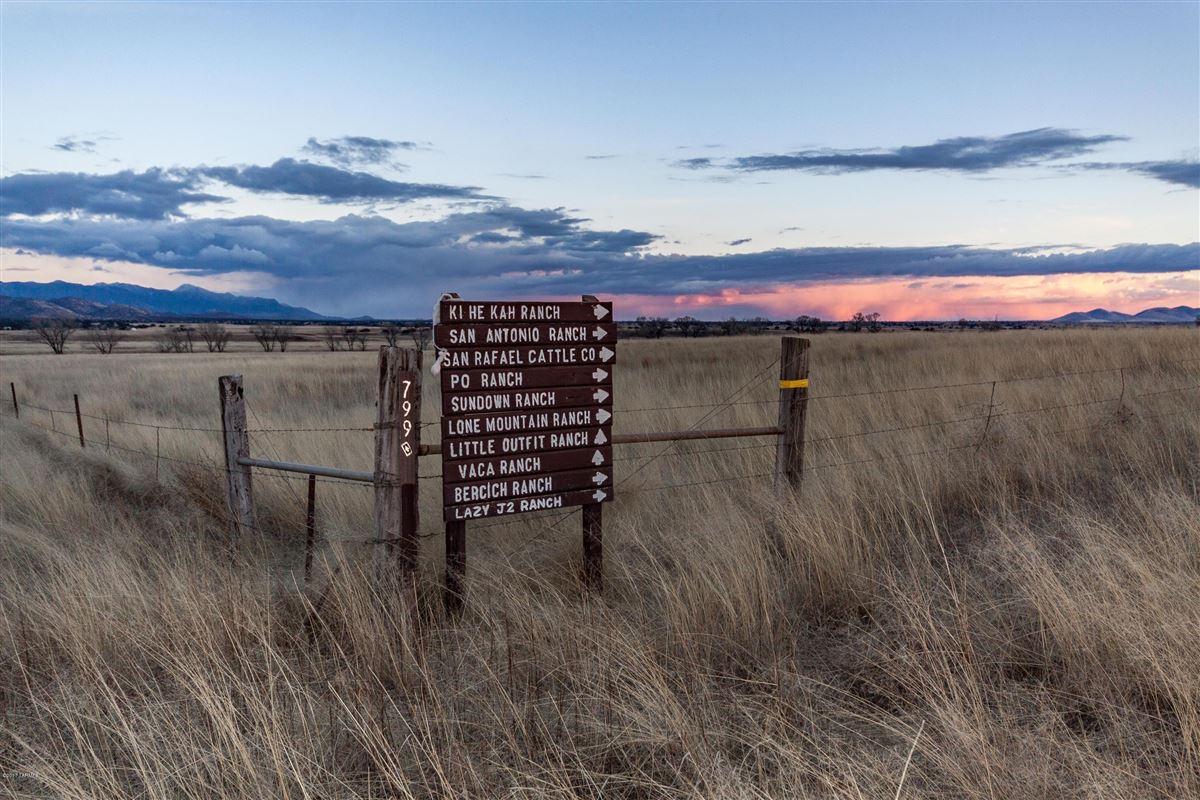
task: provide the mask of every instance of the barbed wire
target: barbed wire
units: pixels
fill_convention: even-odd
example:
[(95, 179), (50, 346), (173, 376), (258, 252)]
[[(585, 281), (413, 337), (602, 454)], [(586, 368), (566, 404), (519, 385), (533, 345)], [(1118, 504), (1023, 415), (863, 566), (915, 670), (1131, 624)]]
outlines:
[[(883, 463), (952, 453), (978, 448), (983, 441), (952, 446), (806, 466), (805, 473), (874, 463)], [(669, 452), (682, 443), (677, 441), (655, 454), (613, 460), (644, 460), (648, 461), (613, 487), (624, 486), (650, 463), (660, 458), (759, 449), (775, 446), (771, 443), (724, 448)], [(626, 488), (622, 494), (629, 495), (772, 477), (773, 473), (760, 472), (693, 481)], [(964, 422), (981, 419), (986, 415), (971, 416), (811, 439), (808, 443), (815, 443)], [(104, 447), (160, 460), (202, 468), (218, 473), (228, 473), (230, 469), (211, 461), (207, 462), (170, 456), (108, 442)], [(1001, 412), (990, 412), (988, 418), (1013, 416), (1124, 401), (1124, 395), (1116, 398), (1111, 397)], [(1024, 435), (1006, 435), (1005, 442), (1059, 435), (1075, 432), (1101, 430), (1121, 423), (1123, 419), (1113, 416), (1101, 422), (1050, 431), (1032, 431)], [(315, 481), (337, 485), (350, 484), (372, 490), (373, 484), (324, 477), (280, 474), (258, 471), (261, 477), (293, 481)], [(543, 516), (523, 515), (519, 518), (506, 517), (474, 524), (476, 530), (516, 524), (531, 524), (553, 515), (548, 513)], [(327, 541), (335, 541), (340, 544), (382, 544), (397, 542), (398, 538), (330, 538), (336, 533), (352, 535), (349, 531), (324, 531), (321, 536)], [(580, 509), (574, 508), (553, 520), (534, 536), (522, 543), (515, 556), (547, 536), (564, 520)], [(47, 426), (0, 411), (0, 416), (18, 419), (28, 425), (72, 439), (76, 439), (76, 433)], [(1197, 389), (1200, 383), (1129, 395), (1131, 400)], [(1188, 409), (1154, 414), (1138, 413), (1137, 419), (1165, 418), (1193, 413), (1198, 409)], [(235, 524), (265, 533), (270, 531), (262, 526), (234, 520), (225, 512), (217, 512), (226, 524)], [(730, 403), (758, 379), (757, 375), (730, 396)], [(55, 413), (74, 414), (73, 410), (65, 411), (26, 404), (29, 408)], [(418, 538), (425, 539), (440, 535), (441, 530), (418, 532)], [(211, 430), (183, 427), (143, 425), (149, 427), (183, 430)], [(1114, 369), (1080, 371), (1072, 374), (1101, 374)], [(692, 427), (700, 425), (724, 406), (718, 406)], [(421, 477), (428, 479), (441, 477), (440, 473)], [(271, 432), (271, 429), (254, 429), (255, 433)], [(775, 366), (776, 360), (763, 369)], [(274, 449), (268, 439), (267, 446)]]
[[(1131, 365), (988, 380), (902, 387), (823, 395), (809, 395), (806, 399), (810, 401), (853, 398), (911, 392), (973, 387), (1033, 381), (1145, 369), (1177, 364), (1200, 363), (1200, 358), (1163, 360)], [(637, 413), (659, 411), (710, 409), (720, 410), (731, 406), (772, 404), (777, 402), (777, 398), (760, 400), (737, 400), (712, 403), (630, 408), (618, 408), (619, 413)], [(223, 433), (223, 428), (190, 426), (122, 419), (81, 412), (80, 417), (109, 423), (164, 430), (191, 432)], [(333, 432), (373, 432), (374, 426), (332, 426), (328, 427), (249, 428), (246, 433), (310, 433)], [(19, 406), (54, 414), (75, 415), (75, 409), (57, 409), (22, 401)], [(420, 427), (425, 428), (438, 426), (440, 421), (423, 421)], [(766, 382), (770, 378), (764, 377), (761, 382)], [(751, 387), (744, 387), (738, 394)]]
[[(1153, 368), (1168, 364), (1183, 364), (1199, 362), (1200, 358), (1166, 360), (1123, 366), (1007, 378), (991, 379), (967, 382), (900, 387), (844, 393), (806, 396), (808, 401), (835, 399), (844, 399), (939, 389), (966, 388), (999, 384), (1017, 383), (1094, 374)], [(778, 402), (778, 397), (761, 400), (750, 400), (719, 404), (696, 404), (617, 409), (622, 413), (680, 410), (711, 408), (715, 406), (766, 405)]]

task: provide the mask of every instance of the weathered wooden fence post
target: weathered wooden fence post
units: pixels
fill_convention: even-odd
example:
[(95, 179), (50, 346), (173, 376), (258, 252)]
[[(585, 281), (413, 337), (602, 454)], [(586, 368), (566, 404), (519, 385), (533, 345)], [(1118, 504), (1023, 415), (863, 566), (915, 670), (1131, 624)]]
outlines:
[(809, 379), (809, 340), (797, 337), (783, 337), (781, 341), (779, 390), (779, 428), (774, 479), (776, 491), (781, 491), (786, 488), (798, 489), (802, 483), (803, 472), (805, 427)]
[(308, 489), (306, 513), (306, 535), (304, 569), (305, 583), (311, 580), (312, 565), (315, 540), (315, 510), (316, 488), (316, 476), (311, 473), (308, 477)]
[(375, 437), (375, 487), (374, 514), (377, 539), (384, 545), (376, 550), (376, 564), (382, 568), (386, 557), (398, 556), (401, 571), (409, 576), (415, 576), (419, 555), (419, 503), (417, 469), (420, 442), (421, 352), (414, 348), (402, 348), (384, 345), (379, 349), (377, 419)]
[(86, 448), (82, 419), (78, 394), (73, 394), (75, 413), (77, 423), (78, 435), (81, 448)]
[(251, 474), (251, 467), (238, 464), (238, 458), (249, 458), (249, 442), (246, 419), (246, 409), (241, 375), (229, 375), (219, 377), (219, 382), (227, 487), (227, 497), (231, 526), (231, 536), (236, 537), (255, 528)]
[(19, 419), (19, 408), (16, 391), (15, 390), (15, 383), (10, 381), (10, 388), (12, 397), (12, 401), (14, 412), (15, 417)]

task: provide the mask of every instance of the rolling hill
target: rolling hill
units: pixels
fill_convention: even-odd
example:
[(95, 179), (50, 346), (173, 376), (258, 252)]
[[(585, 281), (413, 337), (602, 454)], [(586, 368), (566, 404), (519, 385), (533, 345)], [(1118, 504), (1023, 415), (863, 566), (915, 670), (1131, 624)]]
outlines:
[(1098, 308), (1084, 312), (1073, 312), (1051, 320), (1051, 322), (1061, 324), (1103, 324), (1126, 323), (1171, 324), (1193, 324), (1200, 315), (1200, 308), (1185, 306), (1178, 306), (1173, 308), (1161, 307), (1150, 308), (1134, 314), (1130, 314)]
[[(187, 283), (173, 290), (154, 289), (124, 283), (103, 283), (87, 285), (58, 281), (44, 283), (2, 281), (0, 285), (0, 295), (7, 299), (1, 305), (4, 319), (26, 319), (35, 316), (76, 316), (82, 318), (108, 319), (190, 318), (288, 320), (321, 320), (329, 318), (306, 308), (286, 305), (274, 299), (213, 292)], [(50, 304), (39, 313), (23, 314), (22, 310), (35, 310), (42, 307), (25, 305), (15, 301), (32, 301)]]

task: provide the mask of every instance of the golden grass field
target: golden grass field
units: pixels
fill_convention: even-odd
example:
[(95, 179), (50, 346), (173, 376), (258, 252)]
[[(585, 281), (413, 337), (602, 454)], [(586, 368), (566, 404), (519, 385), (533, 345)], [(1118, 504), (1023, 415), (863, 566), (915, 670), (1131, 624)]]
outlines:
[[(1142, 329), (852, 334), (813, 336), (806, 478), (798, 495), (776, 498), (769, 481), (774, 445), (766, 439), (723, 440), (667, 445), (618, 447), (618, 499), (604, 510), (606, 592), (598, 599), (580, 589), (580, 516), (538, 515), (468, 532), (468, 604), (457, 621), (440, 610), (441, 535), (422, 539), (422, 609), (414, 618), (393, 586), (370, 578), (371, 488), (318, 484), (319, 576), (306, 590), (302, 572), (304, 483), (254, 474), (260, 529), (229, 550), (221, 474), (203, 465), (220, 454), (218, 432), (160, 430), (156, 460), (115, 447), (155, 452), (155, 429), (109, 423), (85, 418), (88, 448), (79, 449), (72, 415), (6, 408), (0, 426), (0, 788), (5, 796), (49, 798), (547, 798), (1180, 798), (1200, 796), (1200, 337), (1195, 329)], [(0, 382), (16, 384), (22, 403), (69, 410), (77, 392), (84, 414), (170, 426), (219, 429), (218, 375), (243, 373), (253, 428), (369, 428), (374, 419), (374, 353), (323, 352), (314, 344), (268, 355), (243, 345), (226, 354), (86, 353), (78, 342), (63, 356), (0, 339)], [(622, 342), (616, 376), (617, 432), (774, 424), (777, 336)], [(252, 455), (371, 470), (372, 432), (255, 433)], [(440, 535), (437, 480), (423, 481), (422, 531)], [(750, 383), (736, 406), (647, 410), (716, 404)], [(423, 419), (436, 420), (437, 396), (426, 387)], [(982, 382), (978, 385), (902, 393), (896, 388)], [(422, 474), (439, 472), (437, 457), (422, 459)]]

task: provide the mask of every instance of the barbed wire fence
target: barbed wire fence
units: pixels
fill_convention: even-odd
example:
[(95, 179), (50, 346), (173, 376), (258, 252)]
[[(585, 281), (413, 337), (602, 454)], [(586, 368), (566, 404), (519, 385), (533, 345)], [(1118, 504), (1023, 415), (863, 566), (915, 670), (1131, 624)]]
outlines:
[[(883, 435), (983, 422), (981, 434), (948, 446), (824, 462), (804, 466), (805, 474), (974, 451), (983, 446), (995, 420), (1114, 404), (1113, 410), (1083, 425), (1005, 435), (1006, 442), (1106, 429), (1125, 421), (1121, 414), (1127, 403), (1154, 397), (1200, 390), (1200, 381), (1136, 394), (1127, 390), (1126, 376), (1139, 370), (1200, 363), (1200, 358), (1158, 360), (1142, 364), (975, 381), (932, 384), (807, 396), (808, 402), (858, 399), (909, 393), (991, 387), (985, 412), (947, 418), (805, 438), (804, 445), (820, 446)], [(13, 408), (0, 408), (0, 417), (84, 443), (82, 419), (104, 424), (103, 450), (139, 456), (153, 462), (156, 482), (161, 480), (161, 463), (197, 468), (224, 477), (230, 470), (211, 456), (185, 458), (164, 452), (161, 433), (223, 434), (223, 428), (124, 419), (25, 402), (17, 402), (16, 386), (12, 386)], [(652, 464), (663, 460), (726, 457), (729, 453), (763, 451), (777, 446), (774, 441), (725, 447), (683, 447), (685, 441), (672, 441), (654, 453), (615, 456), (613, 461), (638, 465), (613, 486), (628, 496), (770, 478), (772, 471), (724, 474), (715, 478), (636, 485), (629, 484)], [(1118, 395), (1017, 409), (997, 410), (995, 386), (1119, 373), (1120, 389)], [(715, 403), (669, 405), (619, 409), (620, 414), (701, 410), (705, 412), (685, 430), (698, 430), (721, 412), (741, 406), (769, 406), (779, 400), (746, 400), (744, 396), (774, 378), (769, 373), (779, 363), (777, 358), (755, 369), (749, 380)], [(511, 556), (516, 557), (547, 537), (580, 509), (563, 512), (542, 512), (476, 524), (474, 530), (519, 525), (535, 528)], [(273, 435), (324, 433), (373, 433), (374, 426), (296, 427), (266, 427), (251, 408), (257, 427), (247, 429), (278, 460)], [(297, 503), (304, 504), (294, 485), (295, 481), (373, 491), (373, 484), (345, 479), (258, 470), (255, 476), (280, 481)], [(154, 432), (154, 451), (119, 443), (113, 440), (113, 427), (128, 426)], [(346, 545), (373, 545), (392, 541), (376, 537), (361, 538), (361, 530), (334, 530), (322, 529), (324, 539)], [(1190, 406), (1154, 413), (1143, 410), (1131, 416), (1139, 421), (1200, 414), (1200, 406)], [(246, 526), (260, 533), (278, 533), (280, 527), (255, 524)], [(30, 418), (27, 409), (49, 415), (49, 425)], [(443, 534), (441, 528), (418, 532), (421, 539)], [(223, 524), (233, 522), (229, 514), (216, 511)], [(441, 479), (441, 473), (420, 474), (421, 479)], [(437, 422), (422, 422), (422, 429), (437, 426)], [(98, 438), (89, 441), (95, 449), (102, 445)], [(69, 423), (73, 418), (77, 424), (73, 431)]]

